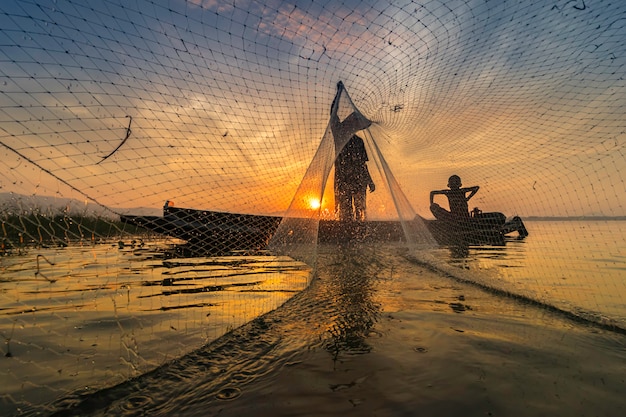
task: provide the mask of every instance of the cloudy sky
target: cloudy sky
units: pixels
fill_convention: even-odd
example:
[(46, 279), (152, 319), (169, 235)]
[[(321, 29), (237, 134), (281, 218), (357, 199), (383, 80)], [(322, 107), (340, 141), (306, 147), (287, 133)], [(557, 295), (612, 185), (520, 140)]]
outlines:
[[(324, 136), (337, 81), (342, 80), (356, 107), (375, 124), (368, 134), (380, 150), (416, 213), (428, 216), (428, 191), (445, 187), (449, 175), (460, 174), (465, 185), (482, 186), (472, 202), (487, 211), (502, 211), (509, 215), (626, 215), (626, 187), (622, 173), (626, 166), (626, 4), (586, 0), (542, 2), (522, 1), (253, 1), (111, 0), (4, 1), (0, 5), (0, 191), (92, 199), (110, 207), (159, 207), (169, 198), (181, 206), (258, 213), (281, 213), (287, 208)], [(130, 122), (130, 136), (110, 158), (102, 160), (125, 139)], [(374, 158), (369, 167), (384, 182)]]

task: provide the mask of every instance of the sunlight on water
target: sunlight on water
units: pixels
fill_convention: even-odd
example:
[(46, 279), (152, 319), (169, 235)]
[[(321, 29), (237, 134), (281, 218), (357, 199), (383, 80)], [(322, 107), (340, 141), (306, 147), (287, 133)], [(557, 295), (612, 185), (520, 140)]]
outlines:
[(493, 294), (473, 285), (462, 284), (405, 258), (406, 251), (393, 244), (367, 247), (319, 246), (316, 278), (308, 288), (277, 309), (238, 328), (223, 337), (158, 369), (115, 387), (85, 396), (72, 395), (59, 399), (49, 408), (60, 416), (208, 416), (285, 416), (408, 415), (445, 416), (618, 415), (624, 404), (624, 335), (577, 323), (529, 303)]
[(308, 285), (309, 268), (288, 258), (268, 256), (236, 256), (205, 258), (166, 259), (168, 247), (162, 242), (150, 242), (149, 245), (121, 245), (117, 243), (50, 249), (34, 249), (22, 256), (0, 258), (0, 333), (4, 339), (3, 354), (11, 359), (5, 361), (1, 383), (9, 402), (38, 403), (48, 401), (62, 394), (79, 388), (87, 391), (121, 382), (130, 377), (138, 375), (191, 351), (262, 314), (274, 309)]
[(502, 246), (478, 246), (466, 248), (466, 251), (451, 248), (438, 250), (438, 257), (463, 270), (478, 273), (483, 277), (489, 277), (489, 285), (531, 298), (595, 321), (613, 323), (626, 328), (626, 243), (623, 236), (626, 232), (626, 221), (536, 221), (526, 223), (531, 235), (526, 240), (509, 240)]
[[(204, 395), (216, 395), (214, 389), (228, 389), (234, 378), (253, 379), (277, 367), (275, 357), (267, 353), (284, 335), (267, 331), (279, 322), (291, 333), (290, 351), (318, 341), (320, 331), (330, 336), (322, 345), (336, 361), (348, 352), (356, 355), (370, 352), (369, 339), (377, 334), (373, 327), (384, 303), (388, 311), (401, 312), (423, 305), (434, 311), (473, 312), (500, 317), (512, 315), (524, 307), (494, 301), (483, 305), (474, 305), (443, 277), (423, 283), (417, 266), (396, 261), (380, 248), (358, 256), (333, 250), (325, 267), (320, 267), (317, 288), (326, 292), (296, 298), (291, 308), (279, 309), (271, 319), (253, 319), (282, 305), (309, 284), (310, 268), (287, 257), (259, 256), (238, 256), (174, 258), (169, 241), (150, 241), (145, 244), (110, 244), (34, 249), (23, 255), (0, 258), (0, 331), (4, 341), (4, 372), (0, 381), (5, 388), (0, 405), (2, 413), (35, 412), (59, 398), (69, 398), (68, 405), (82, 396), (141, 375), (146, 384), (153, 380), (152, 397), (136, 397), (122, 404), (141, 408), (141, 400), (168, 398), (162, 374), (146, 378), (147, 372), (175, 359), (181, 363), (170, 370), (173, 384), (185, 375), (207, 372), (204, 384), (211, 387)], [(531, 234), (526, 240), (509, 240), (502, 246), (475, 246), (464, 248), (441, 248), (435, 251), (438, 262), (465, 279), (469, 276), (478, 283), (535, 300), (591, 320), (626, 327), (624, 222), (543, 222), (527, 222)], [(250, 332), (219, 342), (222, 335), (246, 323)], [(237, 356), (257, 358), (262, 350), (264, 359), (238, 363)], [(377, 292), (370, 288), (378, 279), (386, 281)], [(201, 358), (212, 358), (214, 365), (207, 369)], [(461, 294), (442, 298), (444, 289)], [(544, 320), (540, 312), (532, 319), (524, 312), (527, 320)], [(302, 319), (302, 329), (296, 329), (294, 323)], [(490, 325), (482, 322), (481, 332)]]

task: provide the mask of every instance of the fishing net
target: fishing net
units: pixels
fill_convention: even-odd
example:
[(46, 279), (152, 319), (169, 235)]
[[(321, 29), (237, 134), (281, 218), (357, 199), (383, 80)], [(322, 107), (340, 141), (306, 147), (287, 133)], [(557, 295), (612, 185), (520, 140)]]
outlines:
[[(278, 306), (311, 283), (320, 245), (391, 244), (451, 275), (546, 304), (570, 314), (616, 329), (626, 329), (623, 280), (597, 281), (603, 295), (586, 297), (582, 282), (624, 269), (626, 198), (625, 170), (626, 50), (624, 39), (626, 7), (623, 3), (500, 1), (221, 1), (11, 0), (0, 3), (0, 216), (2, 220), (0, 272), (0, 332), (5, 342), (0, 408), (8, 413), (33, 410), (80, 387), (90, 391), (135, 377), (212, 340)], [(450, 213), (447, 198), (430, 191), (445, 191), (452, 174), (460, 176), (463, 187), (481, 186), (467, 208), (479, 216), (497, 213), (525, 224), (508, 223), (517, 241), (477, 242), (436, 227), (431, 202)], [(349, 201), (349, 221), (337, 162), (355, 134), (362, 140), (371, 187)], [(524, 235), (541, 236), (546, 246), (525, 255)], [(500, 283), (488, 281), (491, 269), (504, 262), (511, 266)], [(598, 231), (586, 235), (585, 225), (570, 220), (594, 220)], [(365, 195), (366, 209), (359, 215), (357, 200)], [(555, 284), (537, 280), (541, 276), (557, 276)]]

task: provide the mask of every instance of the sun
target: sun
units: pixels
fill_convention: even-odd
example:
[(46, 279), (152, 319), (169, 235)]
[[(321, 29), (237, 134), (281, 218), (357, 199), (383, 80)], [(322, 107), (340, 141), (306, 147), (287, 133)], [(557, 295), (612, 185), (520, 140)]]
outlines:
[(314, 210), (319, 209), (321, 205), (320, 200), (316, 198), (311, 198), (309, 201), (309, 207)]

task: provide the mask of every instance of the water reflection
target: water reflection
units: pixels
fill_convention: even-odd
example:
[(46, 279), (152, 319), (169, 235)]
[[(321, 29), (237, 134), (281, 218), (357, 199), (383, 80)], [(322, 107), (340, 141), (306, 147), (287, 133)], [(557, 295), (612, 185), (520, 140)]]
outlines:
[(0, 334), (6, 342), (2, 354), (12, 359), (5, 364), (6, 374), (0, 380), (6, 390), (1, 397), (0, 414), (13, 414), (17, 409), (32, 410), (62, 394), (83, 387), (90, 389), (114, 384), (157, 367), (167, 360), (178, 357), (279, 306), (307, 286), (311, 268), (290, 258), (265, 255), (177, 258), (171, 256), (171, 245), (160, 241), (122, 244), (112, 241), (106, 244), (52, 248), (34, 248), (24, 255), (0, 258)]
[(454, 244), (456, 245), (451, 245), (447, 248), (450, 250), (450, 256), (452, 259), (465, 258), (469, 256), (469, 245), (467, 244)]
[(624, 300), (625, 288), (624, 259), (626, 222), (616, 221), (539, 221), (528, 223), (533, 230), (532, 236), (524, 240), (505, 239), (502, 245), (452, 245), (442, 246), (433, 254), (445, 264), (451, 265), (464, 281), (470, 281), (503, 294), (508, 294), (561, 311), (576, 318), (622, 330), (626, 328), (626, 312)]
[(341, 354), (362, 354), (367, 353), (372, 349), (366, 341), (380, 313), (380, 305), (373, 300), (374, 286), (380, 267), (376, 257), (360, 248), (340, 248), (333, 254), (324, 275), (326, 290), (333, 298), (336, 316), (331, 322), (327, 331), (330, 335), (330, 339), (326, 341), (325, 347), (333, 356), (333, 360), (337, 360)]

